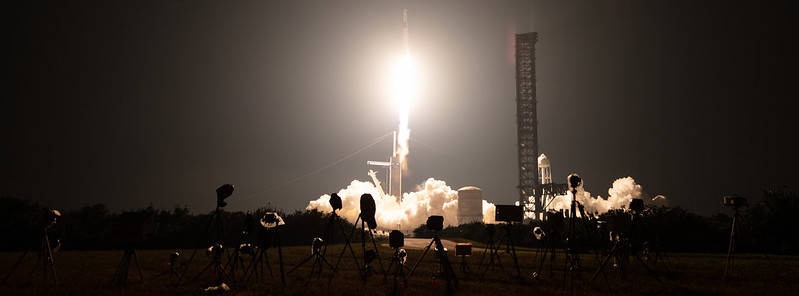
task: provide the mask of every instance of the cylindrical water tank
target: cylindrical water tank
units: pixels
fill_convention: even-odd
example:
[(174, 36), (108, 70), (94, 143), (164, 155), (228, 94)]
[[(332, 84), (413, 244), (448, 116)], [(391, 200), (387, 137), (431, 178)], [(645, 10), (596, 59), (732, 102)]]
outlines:
[(474, 222), (483, 222), (482, 195), (482, 189), (474, 186), (466, 186), (458, 190), (458, 224), (464, 224)]

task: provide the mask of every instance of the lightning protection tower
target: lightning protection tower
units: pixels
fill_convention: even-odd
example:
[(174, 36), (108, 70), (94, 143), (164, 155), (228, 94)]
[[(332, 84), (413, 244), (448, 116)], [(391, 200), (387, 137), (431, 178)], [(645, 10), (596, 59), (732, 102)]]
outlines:
[(535, 45), (537, 38), (536, 32), (515, 35), (516, 84), (518, 155), (519, 167), (519, 204), (524, 206), (525, 210), (532, 210), (536, 219), (540, 219), (543, 212), (544, 203), (542, 195), (537, 193), (540, 183), (538, 175), (538, 157), (537, 112), (535, 65)]

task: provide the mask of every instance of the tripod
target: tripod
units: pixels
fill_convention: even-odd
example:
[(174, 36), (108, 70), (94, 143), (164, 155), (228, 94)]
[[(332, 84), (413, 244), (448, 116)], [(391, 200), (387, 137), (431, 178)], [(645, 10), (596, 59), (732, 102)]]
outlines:
[(633, 249), (633, 244), (634, 238), (633, 234), (637, 223), (637, 215), (630, 214), (631, 228), (629, 231), (629, 235), (626, 235), (622, 232), (614, 241), (614, 243), (607, 255), (602, 261), (598, 269), (592, 276), (591, 281), (593, 281), (601, 272), (605, 277), (604, 270), (611, 258), (615, 258), (619, 263), (619, 268), (622, 279), (626, 279), (626, 268), (629, 261), (629, 257), (632, 255), (641, 266), (645, 268), (650, 275), (659, 282), (662, 282), (657, 272), (647, 265), (642, 258), (640, 254)]
[(547, 257), (551, 258), (550, 259), (550, 266), (549, 271), (551, 275), (553, 272), (553, 266), (556, 259), (556, 253), (554, 239), (555, 233), (547, 235), (542, 242), (542, 247), (540, 247), (538, 252), (541, 256), (540, 262), (537, 270), (532, 276), (532, 278), (536, 278), (540, 276), (546, 262)]
[(264, 229), (266, 238), (262, 241), (245, 274), (245, 282), (249, 282), (250, 278), (255, 274), (259, 274), (259, 267), (261, 275), (263, 272), (263, 264), (265, 260), (271, 276), (273, 275), (271, 265), (269, 261), (267, 252), (273, 244), (277, 245), (279, 268), (281, 275), (281, 282), (283, 287), (286, 287), (284, 268), (281, 243), (278, 226), (278, 222), (274, 227)]
[[(335, 209), (328, 219), (323, 236), (319, 245), (317, 247), (317, 241), (314, 240), (312, 248), (312, 254), (302, 261), (288, 272), (289, 275), (295, 270), (309, 261), (313, 259), (312, 267), (309, 276), (308, 281), (312, 280), (315, 274), (320, 279), (324, 265), (326, 265), (335, 272), (331, 277), (335, 276), (336, 269), (326, 260), (327, 245), (335, 239), (335, 232), (337, 225), (343, 234), (345, 230), (343, 227), (338, 221), (338, 216)], [(354, 251), (352, 249), (349, 239), (345, 237), (345, 247), (344, 251), (349, 247), (355, 259)]]
[(467, 275), (471, 273), (470, 269), (465, 258), (466, 258), (467, 255), (460, 255), (461, 259), (459, 266), (459, 270), (465, 274), (467, 274)]
[[(347, 244), (341, 253), (333, 270), (333, 275), (334, 277), (338, 269), (338, 266), (350, 240), (354, 235), (358, 224), (360, 221), (362, 251), (364, 256), (362, 265), (355, 256), (351, 246), (350, 249), (357, 266), (361, 265), (365, 268), (361, 269), (359, 266), (358, 269), (364, 281), (366, 281), (371, 272), (371, 268), (369, 265), (369, 261), (367, 257), (366, 240), (366, 232), (363, 231), (367, 226), (361, 212), (356, 220), (354, 224), (351, 232), (347, 240)], [(369, 250), (373, 253), (379, 264), (382, 272), (385, 274), (386, 270), (383, 266), (382, 261), (379, 255), (379, 251), (371, 228), (368, 229), (369, 236), (373, 245), (373, 250)], [(332, 282), (333, 277), (331, 275), (330, 281)]]
[(137, 268), (140, 279), (140, 282), (143, 283), (144, 281), (143, 275), (139, 264), (135, 249), (133, 245), (128, 245), (124, 251), (122, 259), (118, 265), (113, 277), (112, 282), (112, 286), (127, 286), (128, 280), (128, 274), (130, 267), (131, 260), (132, 258)]
[[(351, 245), (351, 238), (354, 233), (355, 227), (357, 224), (357, 220), (353, 227), (353, 229), (349, 236), (346, 235), (345, 229), (343, 225), (339, 220), (340, 218), (337, 214), (335, 208), (329, 219), (327, 229), (330, 234), (330, 239), (332, 242), (334, 232), (335, 224), (339, 227), (341, 231), (344, 235), (345, 244), (336, 262), (329, 280), (328, 284), (332, 283), (332, 281), (337, 273), (339, 265), (343, 256), (347, 249), (349, 249), (354, 262), (359, 274), (362, 274), (358, 260)], [(326, 251), (326, 244), (325, 246), (325, 253)]]
[(506, 222), (504, 228), (504, 235), (497, 243), (493, 239), (493, 230), (492, 234), (489, 238), (487, 248), (484, 252), (483, 257), (484, 258), (487, 251), (489, 255), (489, 260), (486, 264), (481, 276), (484, 277), (488, 270), (495, 266), (494, 259), (500, 268), (503, 268), (500, 260), (499, 249), (504, 244), (508, 250), (512, 257), (516, 271), (516, 279), (523, 283), (520, 271), (520, 268), (518, 263), (518, 259), (515, 248), (515, 243), (512, 236), (511, 222)]
[[(31, 274), (35, 272), (40, 266), (42, 273), (42, 282), (43, 284), (47, 282), (48, 274), (48, 270), (52, 277), (53, 283), (56, 287), (58, 283), (53, 257), (53, 254), (48, 234), (48, 229), (53, 225), (51, 224), (44, 228), (42, 234), (36, 263), (31, 271)], [(5, 277), (3, 281), (5, 284), (14, 272), (21, 264), (29, 252), (29, 249), (26, 249)]]
[(569, 290), (571, 295), (574, 295), (574, 288), (575, 276), (581, 267), (580, 266), (580, 258), (575, 248), (576, 246), (575, 242), (576, 224), (577, 220), (576, 215), (577, 206), (578, 202), (576, 200), (577, 186), (573, 186), (572, 192), (572, 196), (569, 214), (569, 225), (566, 237), (566, 249), (564, 269), (564, 286), (568, 281)]
[(324, 264), (332, 269), (333, 267), (325, 258), (326, 249), (324, 240), (319, 238), (314, 238), (312, 245), (312, 250), (311, 255), (307, 257), (297, 265), (290, 270), (287, 274), (290, 274), (298, 268), (306, 263), (312, 259), (313, 261), (310, 274), (309, 275), (308, 281), (311, 281), (314, 277), (314, 275), (317, 275), (317, 278), (320, 278)]
[[(236, 277), (236, 273), (237, 269), (241, 269), (243, 273), (247, 274), (246, 273), (247, 266), (245, 264), (245, 260), (242, 254), (248, 254), (253, 255), (251, 245), (246, 243), (247, 236), (249, 232), (243, 231), (239, 240), (239, 244), (236, 245), (234, 251), (229, 257), (227, 262), (225, 266), (226, 271), (229, 267), (229, 273), (234, 280)], [(242, 247), (245, 247), (249, 252), (242, 250)]]
[(430, 247), (435, 243), (435, 250), (436, 254), (439, 259), (439, 264), (441, 268), (441, 274), (447, 282), (447, 292), (450, 293), (458, 286), (458, 279), (450, 263), (443, 245), (440, 239), (439, 231), (433, 231), (433, 237), (430, 243), (426, 246), (422, 255), (414, 265), (408, 276), (412, 276), (416, 269), (422, 261), (430, 249)]
[[(222, 209), (217, 202), (217, 206), (213, 214), (206, 225), (205, 232), (207, 234), (211, 227), (215, 226), (215, 230), (216, 241), (209, 249), (212, 257), (212, 261), (202, 269), (203, 270), (190, 281), (193, 281), (197, 279), (213, 266), (217, 276), (218, 285), (221, 283), (223, 279), (230, 281), (231, 279), (229, 275), (221, 263), (221, 256), (224, 251), (222, 242), (224, 239), (224, 229), (222, 221)], [(180, 275), (176, 285), (179, 286), (182, 282), (183, 276), (187, 273), (189, 265), (190, 265), (196, 255), (197, 249), (194, 249), (190, 257), (185, 265), (185, 270)]]
[(739, 207), (736, 206), (734, 209), (734, 213), (732, 221), (730, 236), (729, 241), (727, 257), (725, 265), (724, 273), (722, 279), (726, 280), (728, 275), (734, 270), (735, 241), (736, 239), (736, 225), (740, 223), (739, 221), (740, 219)]
[(392, 273), (393, 277), (393, 284), (392, 295), (400, 295), (398, 288), (399, 288), (398, 281), (400, 277), (403, 279), (404, 286), (407, 287), (407, 277), (405, 273), (405, 263), (407, 258), (407, 254), (404, 249), (400, 249), (399, 247), (396, 247), (392, 256), (392, 259), (387, 269), (388, 271), (384, 276), (384, 280), (388, 273)]
[[(486, 224), (486, 230), (488, 237), (487, 245), (484, 251), (480, 261), (480, 265), (479, 269), (484, 269), (480, 276), (483, 277), (488, 270), (497, 267), (502, 268), (502, 264), (498, 253), (499, 247), (499, 243), (494, 240), (495, 232), (494, 225), (490, 224)], [(488, 262), (485, 262), (485, 258), (488, 253), (489, 257)]]
[(177, 279), (180, 278), (180, 274), (175, 267), (178, 263), (177, 260), (179, 256), (179, 253), (175, 252), (175, 253), (170, 254), (168, 266), (168, 269), (152, 278), (152, 279), (156, 279), (164, 276), (168, 276), (169, 280)]

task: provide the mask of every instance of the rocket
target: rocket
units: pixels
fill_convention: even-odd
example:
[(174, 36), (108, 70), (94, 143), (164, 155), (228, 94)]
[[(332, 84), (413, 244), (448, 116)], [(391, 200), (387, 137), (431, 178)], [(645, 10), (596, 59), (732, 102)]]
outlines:
[(403, 9), (402, 16), (403, 38), (403, 47), (405, 51), (405, 54), (409, 54), (409, 43), (408, 22), (408, 9), (406, 8), (407, 9)]

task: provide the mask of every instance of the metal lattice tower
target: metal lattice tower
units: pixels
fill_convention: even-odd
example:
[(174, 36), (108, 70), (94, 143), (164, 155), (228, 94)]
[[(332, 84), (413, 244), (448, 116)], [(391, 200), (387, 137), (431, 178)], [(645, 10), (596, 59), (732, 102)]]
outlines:
[[(516, 72), (517, 131), (518, 135), (519, 185), (519, 204), (525, 207), (525, 211), (534, 209), (535, 217), (539, 220), (544, 207), (541, 194), (536, 194), (536, 190), (539, 186), (538, 169), (538, 146), (537, 123), (535, 63), (535, 44), (537, 40), (537, 32), (516, 34), (515, 44)], [(531, 206), (529, 196), (534, 196)]]

